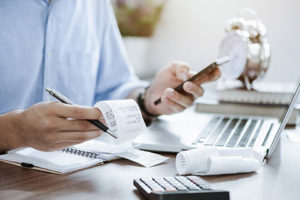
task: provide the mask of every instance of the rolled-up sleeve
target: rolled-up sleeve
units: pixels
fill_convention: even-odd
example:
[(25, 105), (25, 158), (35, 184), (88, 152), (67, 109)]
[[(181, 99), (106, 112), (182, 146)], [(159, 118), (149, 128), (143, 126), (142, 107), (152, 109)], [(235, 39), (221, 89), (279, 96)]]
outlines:
[(95, 102), (102, 100), (113, 99), (121, 99), (125, 98), (135, 89), (141, 87), (145, 87), (149, 84), (145, 81), (141, 81), (136, 75), (134, 71), (129, 62), (119, 30), (116, 21), (115, 17), (113, 13), (112, 7), (108, 0), (107, 2), (107, 10), (108, 20), (106, 26), (105, 32), (103, 35), (102, 45), (100, 55), (99, 65), (95, 95)]

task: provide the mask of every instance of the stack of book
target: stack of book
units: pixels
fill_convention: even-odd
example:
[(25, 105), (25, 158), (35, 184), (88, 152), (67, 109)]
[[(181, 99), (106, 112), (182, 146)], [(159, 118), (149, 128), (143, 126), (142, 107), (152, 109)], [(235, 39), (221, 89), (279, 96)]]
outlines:
[[(254, 116), (274, 117), (280, 119), (282, 115), (284, 110), (289, 103), (291, 99), (293, 92), (293, 85), (289, 84), (283, 84), (266, 82), (262, 82), (258, 84), (254, 85), (254, 89), (250, 91), (241, 88), (239, 83), (233, 82), (220, 82), (217, 89), (217, 94), (215, 99), (199, 98), (196, 102), (196, 111), (207, 113), (211, 113), (239, 115)], [(298, 121), (298, 117), (300, 112), (300, 105), (297, 103), (294, 109), (288, 122), (288, 125), (296, 125)]]

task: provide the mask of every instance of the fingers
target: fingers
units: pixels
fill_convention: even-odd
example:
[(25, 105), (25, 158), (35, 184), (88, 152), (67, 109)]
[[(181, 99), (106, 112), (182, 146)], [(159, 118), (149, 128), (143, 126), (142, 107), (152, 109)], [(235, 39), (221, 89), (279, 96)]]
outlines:
[(170, 114), (180, 112), (182, 112), (185, 108), (179, 104), (176, 103), (168, 98), (166, 94), (165, 94), (161, 97), (161, 101), (164, 108), (163, 107), (164, 111), (164, 114)]
[(61, 117), (67, 118), (80, 119), (100, 119), (101, 115), (101, 111), (98, 109), (94, 107), (93, 108), (81, 106), (64, 104), (62, 103), (58, 103), (53, 102), (49, 103), (50, 106), (49, 111), (50, 113), (54, 113)]
[(183, 81), (187, 80), (188, 77), (188, 73), (190, 68), (186, 63), (177, 61), (172, 63), (170, 68), (172, 73), (175, 75), (178, 80)]
[(183, 85), (183, 89), (188, 93), (192, 95), (193, 95), (194, 98), (197, 98), (203, 96), (204, 92), (204, 89), (200, 86), (192, 82), (187, 82)]
[(192, 105), (193, 103), (194, 98), (190, 96), (184, 95), (183, 95), (179, 93), (173, 89), (172, 88), (168, 88), (165, 90), (165, 94), (168, 99), (177, 104), (178, 104), (184, 108), (186, 108)]
[(76, 120), (61, 118), (55, 118), (52, 123), (54, 123), (57, 128), (58, 129), (52, 131), (88, 131), (99, 130), (99, 128), (95, 126), (86, 120)]
[(47, 137), (48, 142), (53, 143), (79, 143), (92, 139), (99, 137), (103, 132), (99, 130), (95, 130), (97, 131), (76, 132), (56, 132), (52, 134), (48, 134)]
[(183, 63), (178, 63), (176, 66), (176, 75), (177, 79), (181, 80), (182, 81), (188, 80), (186, 79), (188, 78), (189, 66), (187, 64)]
[(190, 94), (192, 95), (183, 95), (171, 88), (167, 88), (164, 92), (161, 98), (162, 104), (167, 115), (168, 114), (175, 113), (183, 111), (184, 109), (193, 105), (194, 99), (203, 95), (204, 91), (202, 87), (195, 84), (191, 82), (186, 82), (183, 87), (184, 87), (184, 90)]

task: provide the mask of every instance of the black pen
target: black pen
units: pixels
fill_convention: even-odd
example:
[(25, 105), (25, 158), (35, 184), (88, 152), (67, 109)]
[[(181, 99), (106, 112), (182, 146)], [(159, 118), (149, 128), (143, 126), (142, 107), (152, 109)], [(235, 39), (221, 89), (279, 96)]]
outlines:
[[(61, 102), (66, 104), (73, 105), (74, 105), (71, 100), (70, 100), (65, 96), (59, 92), (54, 89), (47, 87), (45, 90), (52, 96)], [(117, 139), (117, 135), (116, 137), (113, 132), (106, 126), (100, 121), (98, 120), (86, 120), (91, 123), (103, 131), (107, 133), (113, 137)]]

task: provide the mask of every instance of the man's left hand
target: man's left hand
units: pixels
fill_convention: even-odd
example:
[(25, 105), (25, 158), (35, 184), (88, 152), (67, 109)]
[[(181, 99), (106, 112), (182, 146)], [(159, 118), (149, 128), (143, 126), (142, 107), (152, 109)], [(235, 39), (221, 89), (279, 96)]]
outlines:
[[(156, 76), (152, 84), (148, 89), (145, 95), (145, 105), (147, 110), (151, 113), (155, 115), (164, 114), (171, 114), (175, 113), (180, 112), (192, 105), (195, 99), (203, 95), (204, 89), (200, 86), (206, 82), (214, 81), (220, 77), (221, 73), (219, 69), (216, 69), (194, 82), (187, 81), (183, 86), (184, 91), (189, 94), (187, 95), (181, 94), (173, 89), (178, 85), (189, 78), (194, 75), (189, 71), (189, 67), (187, 64), (180, 62), (175, 62), (160, 71)], [(161, 103), (157, 105), (154, 104), (154, 101), (161, 97)]]

